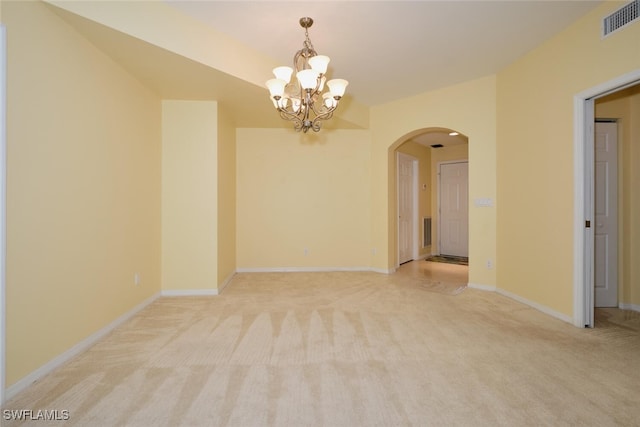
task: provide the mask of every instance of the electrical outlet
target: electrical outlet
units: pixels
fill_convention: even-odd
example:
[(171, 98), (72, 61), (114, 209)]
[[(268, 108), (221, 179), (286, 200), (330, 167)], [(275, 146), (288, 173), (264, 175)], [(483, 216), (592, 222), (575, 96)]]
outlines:
[(487, 269), (491, 269), (493, 268), (493, 264), (492, 260), (487, 260), (486, 264), (487, 268)]
[(308, 256), (309, 252), (309, 249), (308, 248), (304, 248), (304, 256)]
[(134, 284), (135, 286), (139, 286), (140, 284), (140, 275), (139, 273), (135, 273), (134, 276)]

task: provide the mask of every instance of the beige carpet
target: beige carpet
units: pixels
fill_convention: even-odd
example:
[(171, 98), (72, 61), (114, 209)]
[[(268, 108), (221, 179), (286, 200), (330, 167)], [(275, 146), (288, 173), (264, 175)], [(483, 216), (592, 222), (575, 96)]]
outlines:
[[(86, 352), (9, 401), (3, 409), (69, 410), (69, 421), (2, 422), (3, 426), (423, 426), (640, 426), (640, 334), (629, 330), (617, 311), (609, 315), (624, 325), (608, 322), (606, 327), (589, 330), (575, 328), (495, 293), (459, 288), (461, 273), (429, 272), (414, 264), (391, 276), (372, 273), (300, 273), (238, 274), (220, 297), (163, 297)], [(428, 281), (441, 283), (430, 288)]]

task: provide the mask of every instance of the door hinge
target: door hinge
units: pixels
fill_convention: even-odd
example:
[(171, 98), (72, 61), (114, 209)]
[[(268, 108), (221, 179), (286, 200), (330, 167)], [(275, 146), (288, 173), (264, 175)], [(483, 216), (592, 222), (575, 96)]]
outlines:
[(590, 228), (591, 227), (591, 223), (590, 220), (586, 220), (585, 225), (586, 228)]

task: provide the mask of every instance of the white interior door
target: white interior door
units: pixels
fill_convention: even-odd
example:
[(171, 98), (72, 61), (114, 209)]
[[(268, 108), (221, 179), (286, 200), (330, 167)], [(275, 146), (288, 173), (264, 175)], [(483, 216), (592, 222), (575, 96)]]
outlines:
[(439, 202), (440, 254), (445, 255), (468, 257), (468, 162), (440, 163), (439, 172), (440, 181)]
[(617, 266), (618, 262), (617, 247), (617, 157), (617, 124), (609, 122), (596, 122), (594, 143), (595, 149), (595, 189), (594, 259), (595, 263), (594, 268), (595, 307), (618, 307), (617, 282)]
[(413, 227), (412, 223), (413, 213), (413, 157), (406, 155), (402, 153), (398, 153), (397, 162), (397, 187), (398, 223), (398, 263), (400, 264), (413, 260)]

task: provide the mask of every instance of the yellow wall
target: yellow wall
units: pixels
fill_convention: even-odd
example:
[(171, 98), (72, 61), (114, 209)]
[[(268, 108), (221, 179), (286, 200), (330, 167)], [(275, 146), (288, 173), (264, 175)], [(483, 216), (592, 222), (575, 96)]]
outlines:
[(604, 39), (600, 37), (601, 18), (621, 5), (616, 2), (605, 2), (591, 13), (499, 73), (497, 77), (498, 159), (498, 190), (497, 273), (498, 287), (562, 314), (571, 316), (573, 311), (573, 211), (574, 207), (573, 142), (573, 99), (576, 94), (640, 67), (640, 25), (632, 25)]
[(631, 305), (640, 306), (640, 270), (634, 261), (640, 258), (640, 247), (637, 243), (640, 239), (640, 197), (637, 190), (640, 179), (640, 126), (640, 85), (613, 94), (596, 101), (596, 118), (618, 119), (618, 140), (619, 144), (618, 155), (618, 179), (619, 197), (618, 204), (619, 230), (618, 237), (619, 243), (618, 247), (619, 259), (618, 267), (619, 291), (618, 297), (622, 306)]
[[(376, 251), (371, 263), (375, 270), (388, 271), (396, 265), (396, 219), (393, 213), (396, 209), (395, 168), (395, 149), (405, 141), (429, 128), (438, 127), (453, 129), (469, 137), (469, 200), (476, 198), (490, 198), (496, 201), (496, 153), (495, 76), (489, 76), (380, 106), (373, 107), (371, 115), (372, 154), (372, 177), (371, 182), (372, 244)], [(495, 286), (495, 270), (486, 268), (486, 260), (495, 261), (496, 206), (488, 208), (477, 208), (470, 204), (469, 213), (469, 282), (478, 285)]]
[(370, 248), (370, 132), (357, 130), (322, 131), (318, 134), (302, 134), (286, 129), (237, 129), (237, 266), (239, 270), (295, 268), (365, 268), (369, 266)]
[(415, 237), (419, 239), (419, 257), (422, 258), (432, 254), (432, 245), (422, 247), (423, 225), (423, 217), (432, 217), (432, 203), (431, 199), (432, 189), (432, 179), (431, 148), (412, 141), (407, 141), (398, 147), (397, 151), (414, 156), (418, 161), (418, 224), (417, 229), (420, 235)]
[(218, 212), (218, 129), (217, 125), (218, 105), (216, 101), (184, 101), (164, 100), (162, 105), (162, 291), (188, 291), (207, 290), (216, 293), (218, 282), (218, 226), (217, 222)]
[(236, 268), (236, 158), (235, 127), (231, 119), (223, 108), (218, 108), (218, 162), (217, 166), (218, 174), (218, 215), (217, 234), (218, 258), (217, 263), (218, 273), (217, 280), (218, 288), (225, 285), (227, 281), (233, 274)]
[[(6, 378), (8, 387), (160, 291), (160, 100), (38, 2), (2, 2), (2, 19), (8, 30), (8, 82), (7, 116), (8, 171), (7, 183)], [(140, 286), (133, 285), (135, 273), (140, 275)]]

